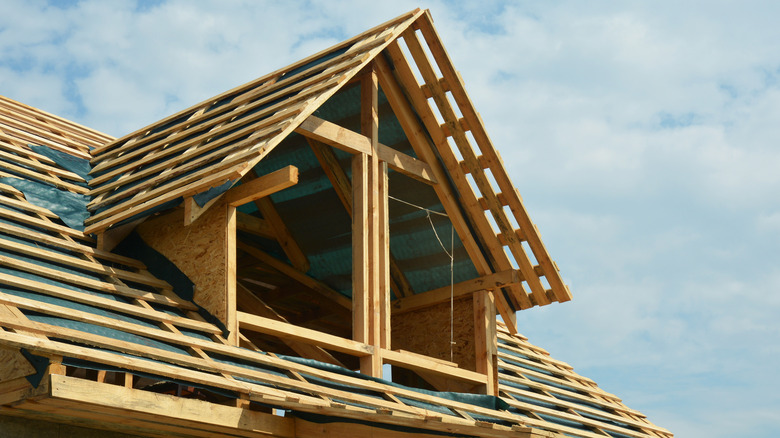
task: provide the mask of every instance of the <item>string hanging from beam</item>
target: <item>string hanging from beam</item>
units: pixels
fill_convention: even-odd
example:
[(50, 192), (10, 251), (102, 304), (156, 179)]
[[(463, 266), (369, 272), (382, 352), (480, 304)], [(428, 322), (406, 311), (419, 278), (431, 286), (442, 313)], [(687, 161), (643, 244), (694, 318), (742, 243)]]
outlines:
[(450, 258), (450, 361), (454, 363), (454, 345), (456, 345), (454, 338), (454, 227), (451, 222), (451, 243), (449, 252), (438, 234), (430, 214), (434, 214), (448, 218), (447, 214), (426, 208), (392, 196), (388, 195), (388, 198), (407, 205), (425, 212), (434, 234), (443, 251)]

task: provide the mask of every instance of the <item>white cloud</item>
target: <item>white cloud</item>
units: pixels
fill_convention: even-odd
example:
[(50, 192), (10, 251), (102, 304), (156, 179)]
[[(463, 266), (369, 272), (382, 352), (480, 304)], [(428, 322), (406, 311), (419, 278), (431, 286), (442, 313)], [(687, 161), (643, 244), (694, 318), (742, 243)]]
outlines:
[[(764, 377), (780, 366), (780, 327), (775, 318), (780, 311), (780, 275), (778, 271), (780, 164), (780, 27), (775, 23), (780, 5), (773, 2), (532, 3), (431, 1), (423, 5), (431, 8), (438, 30), (548, 246), (574, 293), (574, 302), (521, 312), (520, 323), (531, 339), (592, 377), (680, 437), (771, 436), (780, 404)], [(195, 2), (176, 0), (142, 8), (135, 2), (84, 1), (64, 10), (41, 2), (0, 2), (0, 93), (119, 136), (183, 108), (290, 63), (417, 6), (416, 2)]]

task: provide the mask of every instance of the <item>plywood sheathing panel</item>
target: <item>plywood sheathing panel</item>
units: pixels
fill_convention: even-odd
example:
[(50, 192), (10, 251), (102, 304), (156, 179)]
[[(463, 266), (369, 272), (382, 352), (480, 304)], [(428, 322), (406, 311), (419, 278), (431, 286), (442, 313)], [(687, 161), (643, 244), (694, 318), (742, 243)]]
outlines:
[[(392, 321), (392, 342), (393, 349), (405, 350), (443, 360), (450, 361), (450, 303), (447, 302), (424, 309), (393, 316)], [(452, 361), (458, 364), (460, 368), (476, 371), (474, 335), (473, 301), (471, 296), (453, 301), (454, 344), (452, 350)]]
[[(195, 284), (194, 301), (216, 317), (232, 331), (235, 323), (235, 300), (228, 295), (235, 289), (235, 269), (229, 269), (230, 258), (235, 256), (234, 240), (231, 236), (229, 208), (223, 200), (203, 214), (196, 222), (187, 227), (182, 226), (183, 218), (183, 209), (178, 209), (165, 215), (150, 219), (138, 226), (137, 231), (147, 244), (162, 254), (177, 266)], [(228, 287), (232, 282), (233, 290)], [(232, 230), (234, 236), (235, 230), (233, 225)]]

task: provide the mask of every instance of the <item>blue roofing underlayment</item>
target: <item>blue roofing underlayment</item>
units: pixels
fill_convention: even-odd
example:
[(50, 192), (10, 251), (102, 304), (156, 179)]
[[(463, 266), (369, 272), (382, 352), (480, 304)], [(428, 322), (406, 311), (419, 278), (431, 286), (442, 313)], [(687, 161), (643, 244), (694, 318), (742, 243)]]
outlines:
[[(292, 164), (299, 169), (298, 184), (270, 196), (275, 207), (311, 264), (307, 274), (351, 298), (352, 268), (351, 219), (305, 138), (292, 132), (251, 170), (260, 177)], [(519, 419), (560, 425), (563, 431), (591, 431), (587, 419), (613, 426), (603, 432), (615, 438), (628, 437), (615, 428), (630, 433), (638, 428), (615, 420), (615, 411), (599, 400), (587, 401), (584, 393), (532, 355), (522, 354), (507, 341), (499, 338), (499, 384), (506, 389), (502, 398), (486, 395), (425, 391), (366, 376), (345, 368), (308, 359), (286, 356), (279, 358), (352, 378), (370, 380), (423, 394), (517, 415)], [(456, 233), (432, 187), (389, 170), (389, 193), (390, 251), (414, 292), (419, 293), (478, 277), (478, 273)], [(48, 235), (47, 229), (0, 214), (0, 253), (12, 263), (0, 263), (0, 273), (120, 303), (133, 304), (132, 298), (75, 284), (57, 277), (59, 273), (97, 282), (105, 281), (102, 274), (23, 251), (18, 248), (38, 248), (67, 257), (77, 257), (78, 252), (2, 230), (14, 227)], [(5, 168), (6, 177), (0, 177), (0, 182), (22, 192), (26, 201), (55, 213), (66, 227), (83, 231), (89, 197)], [(155, 278), (166, 281), (177, 296), (195, 305), (200, 316), (224, 332), (225, 326), (193, 301), (193, 284), (176, 266), (132, 233), (112, 252), (142, 262)], [(19, 310), (32, 321), (106, 337), (173, 353), (188, 354), (186, 347), (145, 336), (19, 306)], [(154, 321), (51, 294), (0, 284), (2, 294), (150, 328), (159, 327)], [(354, 131), (360, 131), (360, 86), (346, 85), (319, 107), (313, 115)], [(416, 159), (416, 154), (380, 88), (379, 97), (379, 142)], [(90, 175), (90, 161), (40, 145), (28, 145), (29, 149), (84, 179), (74, 184), (87, 188), (87, 181), (112, 169)], [(308, 383), (382, 400), (383, 394), (301, 372)], [(214, 361), (285, 377), (286, 370), (212, 353), (208, 355)], [(296, 411), (298, 417), (315, 422), (351, 422), (411, 432), (417, 429)], [(344, 54), (347, 47), (327, 53), (275, 79), (280, 82)], [(239, 239), (257, 246), (280, 259), (287, 259), (277, 242), (242, 234)], [(22, 353), (38, 372), (27, 379), (36, 386), (50, 361), (24, 349)], [(63, 357), (63, 364), (87, 369), (117, 371), (125, 370), (81, 358)], [(196, 195), (194, 200), (202, 206), (240, 181), (228, 181)], [(397, 395), (405, 404), (449, 416), (458, 416), (449, 408)], [(309, 72), (281, 88), (278, 98), (237, 117), (246, 117), (286, 100), (285, 90), (309, 78)], [(238, 396), (230, 391), (153, 375), (143, 376), (193, 387), (228, 397)], [(181, 205), (180, 197), (120, 222), (126, 223)], [(148, 301), (153, 310), (186, 319), (185, 310)], [(153, 135), (192, 117), (186, 112), (179, 118), (153, 128), (145, 135)], [(347, 176), (351, 175), (350, 153), (333, 150)], [(200, 135), (196, 128), (209, 119), (190, 124), (191, 134), (172, 142), (170, 148)], [(211, 339), (199, 330), (178, 327), (183, 334), (205, 342)], [(154, 293), (154, 287), (123, 279), (128, 288)], [(153, 175), (122, 186), (111, 195), (130, 190), (157, 175)], [(233, 101), (231, 94), (205, 108), (205, 114)], [(505, 421), (494, 417), (470, 413), (475, 420), (508, 425)], [(83, 342), (49, 335), (50, 339), (105, 351)], [(0, 209), (25, 214), (25, 210), (7, 202), (0, 204)], [(134, 270), (120, 262), (101, 261), (108, 268)], [(243, 213), (261, 215), (252, 202), (239, 208)], [(585, 423), (557, 415), (561, 411), (578, 413)], [(173, 153), (146, 164), (150, 167), (176, 158)], [(249, 136), (249, 133), (215, 149), (226, 150)], [(362, 407), (368, 407), (333, 396), (332, 401)], [(207, 139), (204, 143), (219, 141), (233, 131)], [(272, 384), (235, 377), (268, 388)], [(531, 413), (521, 406), (533, 406), (543, 411)], [(452, 274), (448, 252), (455, 254)], [(181, 180), (198, 169), (173, 177)], [(425, 429), (426, 434), (451, 435)], [(550, 390), (540, 391), (536, 385), (543, 384)], [(105, 206), (91, 213), (98, 214), (111, 206)], [(565, 410), (563, 404), (579, 406)], [(150, 358), (131, 356), (153, 362)], [(14, 161), (15, 165), (33, 169)]]
[[(317, 217), (324, 225), (316, 230), (308, 229), (304, 221), (291, 220), (287, 225), (310, 257), (312, 268), (309, 274), (333, 285), (349, 296), (348, 272), (351, 268), (349, 241), (349, 218), (330, 187), (329, 183), (301, 136), (293, 135), (255, 169), (258, 174), (264, 174), (282, 167), (293, 160), (301, 170), (299, 184), (274, 196), (280, 214), (295, 218)], [(391, 227), (396, 236), (390, 245), (401, 262), (409, 264), (405, 270), (415, 290), (422, 291), (449, 283), (449, 273), (434, 265), (416, 267), (422, 260), (439, 256), (442, 248), (433, 233), (425, 212), (400, 203), (390, 203)], [(142, 261), (156, 278), (167, 281), (179, 297), (192, 301), (192, 283), (168, 260), (145, 244), (138, 235), (132, 234), (113, 252)], [(33, 321), (93, 334), (176, 353), (188, 354), (184, 347), (144, 336), (22, 308), (22, 312)], [(526, 417), (526, 413), (497, 397), (483, 395), (437, 392), (405, 387), (380, 379), (370, 378), (347, 369), (309, 359), (282, 356), (286, 360), (356, 378), (372, 380), (425, 394)], [(555, 399), (576, 403), (591, 409), (582, 416), (631, 430), (629, 426), (598, 415), (592, 411), (611, 412), (597, 404), (590, 404), (574, 397), (579, 393), (541, 366), (528, 365), (533, 358), (507, 348), (506, 341), (499, 341), (499, 352), (518, 359), (504, 358), (505, 363), (534, 372), (542, 376), (525, 376), (531, 380), (572, 393), (572, 397), (556, 394)], [(57, 208), (57, 204), (72, 198), (70, 192), (20, 176), (1, 178), (0, 182), (21, 190), (30, 203), (53, 210), (69, 221), (80, 214), (75, 207), (86, 203), (73, 202), (70, 209)], [(130, 315), (10, 286), (0, 285), (0, 291), (9, 295), (152, 328), (156, 327), (154, 322)], [(393, 173), (391, 177), (391, 196), (402, 197), (406, 201), (435, 210), (442, 209), (430, 187)], [(131, 303), (133, 299), (110, 293), (83, 288), (61, 280), (54, 275), (0, 265), (0, 272), (29, 280), (124, 303)], [(101, 274), (6, 249), (0, 249), (1, 256), (86, 279), (101, 281)], [(0, 232), (0, 239), (6, 242), (49, 251), (72, 257), (75, 251)], [(382, 394), (302, 373), (309, 382), (334, 389), (357, 393), (380, 399)], [(215, 361), (284, 376), (283, 370), (210, 353)], [(62, 363), (88, 369), (118, 371), (122, 369), (82, 359), (64, 357)], [(27, 378), (36, 385), (50, 362), (28, 351), (22, 352), (39, 372)], [(398, 396), (406, 404), (446, 415), (455, 415), (451, 410), (434, 404)], [(229, 391), (158, 376), (143, 375), (165, 381), (182, 384), (229, 397), (236, 396)], [(535, 414), (549, 423), (584, 431), (590, 429), (580, 423), (544, 414)], [(456, 271), (456, 281), (477, 276), (464, 254)], [(412, 156), (412, 149), (402, 141), (392, 139), (393, 132), (384, 129), (382, 141)], [(556, 409), (556, 404), (514, 394), (514, 400), (543, 408)], [(346, 421), (337, 417), (296, 412), (302, 419), (319, 422)], [(155, 310), (186, 318), (183, 310), (150, 302)], [(433, 219), (439, 236), (448, 237), (449, 223), (438, 216)], [(0, 219), (0, 223), (41, 232), (41, 228), (11, 219)], [(499, 379), (502, 385), (528, 392), (534, 389), (503, 378)], [(354, 420), (347, 421), (414, 432), (413, 429)], [(183, 334), (207, 341), (207, 336), (194, 330), (181, 329)], [(127, 281), (127, 286), (154, 293), (154, 287)], [(472, 414), (475, 420), (502, 423), (498, 418)], [(50, 153), (54, 162), (66, 157), (71, 170), (76, 159)], [(501, 376), (511, 376), (514, 372), (499, 365)], [(393, 125), (392, 120), (383, 112), (383, 126)], [(118, 263), (103, 262), (106, 266), (121, 269), (126, 267)], [(311, 203), (311, 197), (327, 200), (325, 205)], [(337, 154), (345, 163), (350, 156), (337, 150)], [(0, 205), (0, 209), (24, 211), (8, 205)], [(357, 406), (361, 404), (333, 398), (334, 401)], [(627, 435), (609, 431), (612, 437), (621, 438)], [(266, 383), (243, 379), (262, 386), (272, 387)], [(460, 241), (455, 241), (456, 255), (461, 249)], [(218, 321), (200, 309), (210, 322)], [(254, 213), (253, 208), (244, 207), (245, 212)], [(72, 339), (61, 341), (76, 344)], [(326, 106), (321, 114), (328, 115)]]

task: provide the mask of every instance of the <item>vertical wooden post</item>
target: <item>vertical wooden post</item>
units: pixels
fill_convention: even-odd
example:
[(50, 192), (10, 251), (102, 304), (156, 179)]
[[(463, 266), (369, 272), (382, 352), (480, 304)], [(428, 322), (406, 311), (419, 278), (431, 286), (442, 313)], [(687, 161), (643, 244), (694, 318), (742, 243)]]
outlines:
[(353, 340), (360, 342), (369, 343), (369, 272), (366, 268), (368, 261), (368, 224), (369, 220), (367, 192), (368, 184), (368, 162), (366, 154), (357, 154), (352, 159), (352, 202), (353, 206), (352, 229), (352, 251), (353, 263), (352, 272)]
[(496, 306), (494, 297), (492, 292), (486, 290), (478, 291), (473, 294), (475, 331), (476, 369), (477, 372), (488, 375), (486, 393), (490, 395), (498, 395), (497, 349), (496, 316)]
[[(378, 77), (373, 68), (366, 73), (361, 82), (361, 133), (371, 139), (372, 154), (358, 154), (353, 159), (353, 339), (378, 347), (389, 346), (389, 237), (387, 213), (387, 167), (379, 161), (377, 152), (378, 142)], [(377, 348), (373, 355), (361, 358), (361, 373), (381, 378), (382, 372), (381, 348)]]
[(226, 325), (229, 332), (227, 340), (232, 345), (239, 346), (238, 325), (236, 310), (237, 303), (236, 301), (237, 261), (236, 226), (237, 208), (226, 204), (225, 239), (225, 282), (226, 298), (225, 296), (226, 316)]
[(378, 271), (379, 283), (378, 293), (379, 315), (380, 319), (379, 324), (380, 328), (379, 345), (385, 349), (391, 349), (391, 325), (390, 316), (391, 312), (390, 303), (390, 286), (391, 282), (390, 275), (389, 222), (389, 212), (388, 199), (389, 185), (387, 169), (387, 163), (381, 162), (379, 169), (379, 182), (378, 191), (379, 203), (378, 207), (379, 223), (379, 273)]

